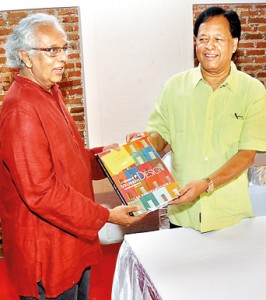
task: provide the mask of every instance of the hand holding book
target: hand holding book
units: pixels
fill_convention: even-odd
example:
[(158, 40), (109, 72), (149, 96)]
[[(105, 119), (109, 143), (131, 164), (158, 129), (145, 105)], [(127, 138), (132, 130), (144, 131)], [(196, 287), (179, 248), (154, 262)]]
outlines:
[(148, 213), (144, 213), (134, 217), (134, 213), (137, 213), (140, 209), (141, 211), (141, 207), (137, 206), (127, 206), (121, 205), (109, 210), (110, 214), (108, 221), (110, 223), (117, 224), (125, 226), (129, 226), (136, 222), (137, 222), (143, 219)]
[(142, 210), (133, 212), (134, 215), (138, 215), (148, 211), (152, 211), (167, 205), (171, 201), (179, 196), (180, 187), (175, 180), (152, 145), (148, 137), (147, 136), (143, 136), (120, 146), (120, 151), (108, 150), (98, 154), (98, 161), (106, 174), (122, 202), (123, 203), (130, 206), (140, 206)]

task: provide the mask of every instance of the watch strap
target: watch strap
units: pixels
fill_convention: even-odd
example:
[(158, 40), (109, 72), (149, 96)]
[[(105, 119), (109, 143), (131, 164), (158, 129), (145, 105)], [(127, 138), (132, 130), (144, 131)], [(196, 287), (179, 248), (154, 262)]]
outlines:
[(203, 179), (207, 182), (208, 186), (206, 192), (207, 193), (209, 193), (213, 191), (214, 189), (214, 185), (212, 180), (210, 180), (212, 179), (208, 177)]

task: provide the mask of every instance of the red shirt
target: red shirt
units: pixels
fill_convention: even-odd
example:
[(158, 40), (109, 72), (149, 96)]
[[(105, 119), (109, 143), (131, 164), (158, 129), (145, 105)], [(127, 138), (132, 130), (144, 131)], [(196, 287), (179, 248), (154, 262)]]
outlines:
[(46, 297), (55, 297), (78, 282), (85, 268), (98, 262), (102, 255), (98, 236), (98, 232), (106, 222), (109, 216), (108, 210), (94, 202), (92, 180), (105, 178), (95, 158), (95, 154), (103, 148), (85, 149), (83, 142), (73, 120), (65, 107), (62, 95), (57, 85), (53, 86), (51, 95), (39, 85), (23, 77), (15, 76), (15, 80), (11, 86), (3, 102), (0, 118), (0, 180), (1, 184), (0, 197), (4, 254), (12, 281), (17, 288), (19, 295), (38, 297), (36, 281), (42, 280), (46, 293)]

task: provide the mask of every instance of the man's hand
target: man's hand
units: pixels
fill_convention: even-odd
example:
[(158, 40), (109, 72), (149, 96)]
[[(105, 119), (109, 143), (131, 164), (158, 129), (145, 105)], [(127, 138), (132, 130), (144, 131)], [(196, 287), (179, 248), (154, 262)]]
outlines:
[(130, 142), (131, 140), (145, 136), (147, 136), (149, 135), (145, 132), (133, 132), (126, 135), (126, 142)]
[(125, 226), (130, 226), (130, 225), (140, 221), (141, 220), (149, 213), (144, 213), (140, 215), (136, 216), (132, 216), (128, 214), (131, 212), (136, 212), (141, 209), (139, 206), (125, 206), (121, 205), (109, 210), (110, 215), (108, 219), (108, 222)]
[(119, 150), (120, 148), (119, 144), (117, 143), (113, 143), (113, 144), (105, 146), (103, 149), (103, 151), (109, 150), (110, 149)]
[(179, 205), (194, 201), (200, 194), (201, 194), (207, 190), (207, 183), (205, 180), (201, 179), (200, 180), (196, 180), (192, 181), (187, 184), (179, 191), (180, 195), (177, 199), (170, 202), (169, 205)]

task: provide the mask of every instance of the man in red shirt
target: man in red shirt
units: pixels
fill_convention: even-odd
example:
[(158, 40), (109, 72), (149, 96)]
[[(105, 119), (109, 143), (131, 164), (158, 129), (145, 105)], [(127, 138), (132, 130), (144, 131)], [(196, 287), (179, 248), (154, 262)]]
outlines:
[(0, 117), (0, 179), (1, 183), (0, 198), (4, 253), (11, 278), (18, 291), (21, 299), (50, 298), (63, 300), (88, 299), (88, 285), (89, 267), (98, 262), (102, 255), (98, 236), (98, 232), (107, 221), (127, 226), (142, 219), (144, 215), (136, 217), (129, 216), (129, 212), (138, 211), (138, 207), (119, 206), (113, 209), (107, 209), (94, 202), (92, 180), (103, 179), (104, 175), (95, 158), (96, 153), (116, 145), (85, 150), (83, 141), (73, 121), (64, 104), (63, 98), (57, 84), (62, 78), (67, 58), (68, 47), (65, 33), (55, 17), (44, 14), (35, 14), (22, 19), (8, 40), (6, 46), (7, 63), (11, 66), (21, 68), (4, 99)]

